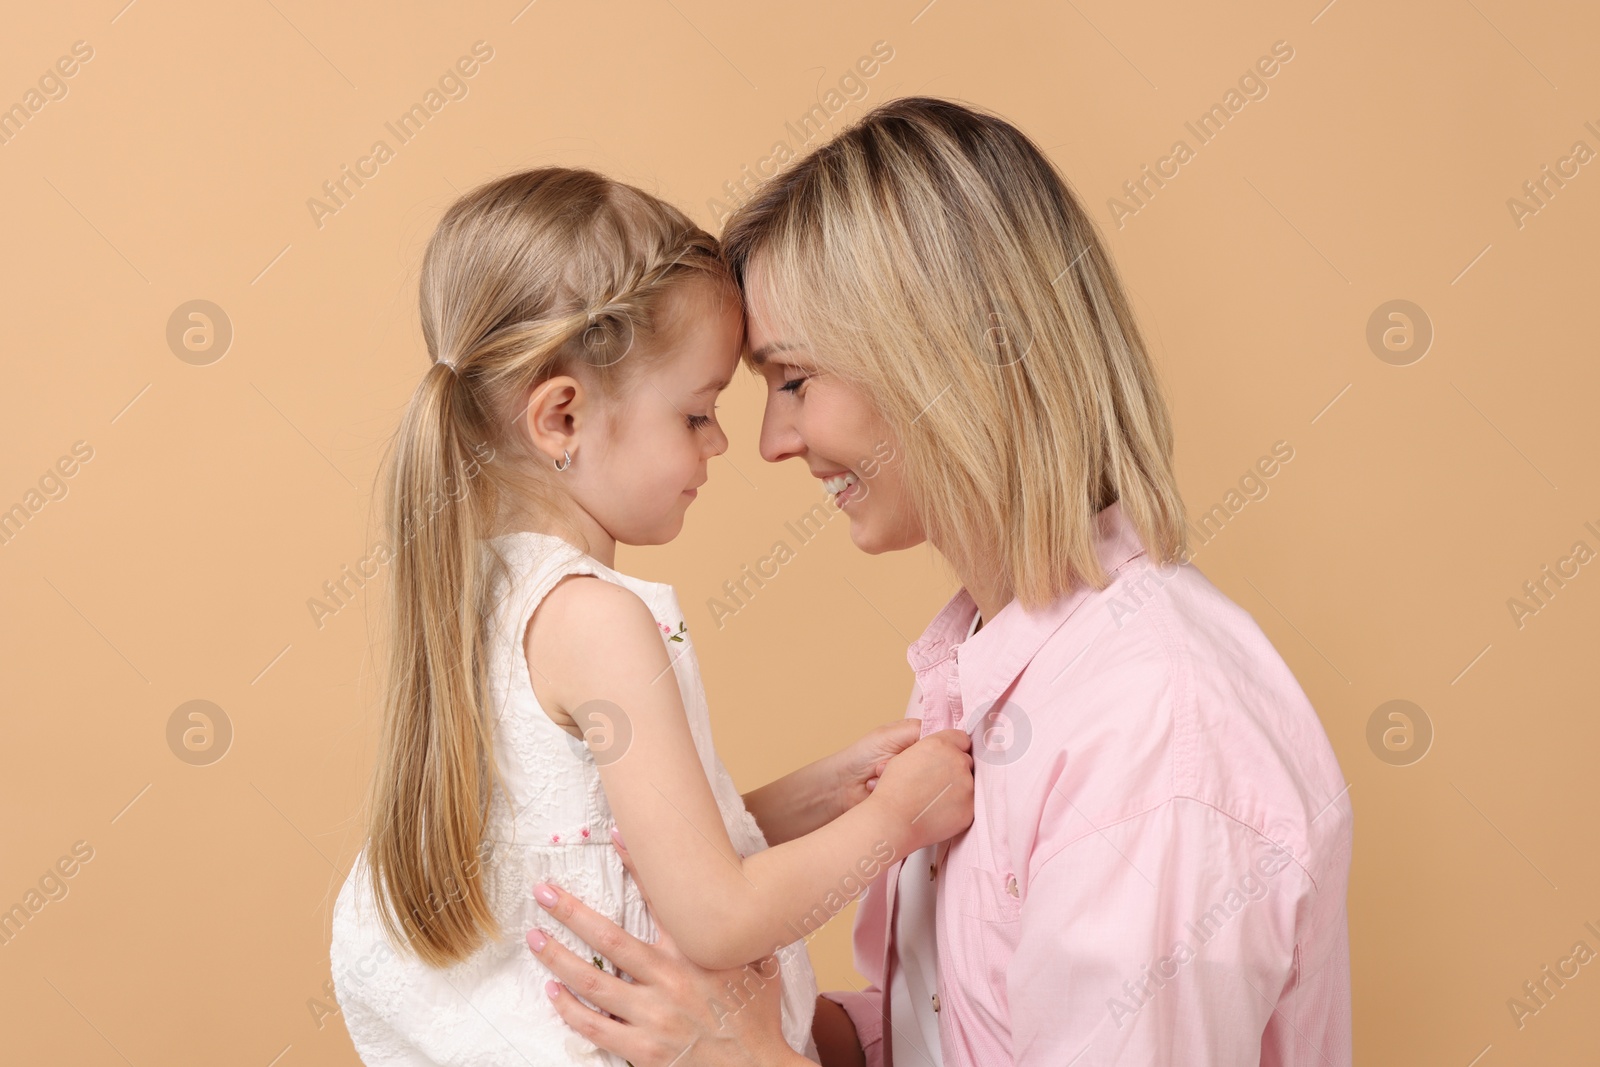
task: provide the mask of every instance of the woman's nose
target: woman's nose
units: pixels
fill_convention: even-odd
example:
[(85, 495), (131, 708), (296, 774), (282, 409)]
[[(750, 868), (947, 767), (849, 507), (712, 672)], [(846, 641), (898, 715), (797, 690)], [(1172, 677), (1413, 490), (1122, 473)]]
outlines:
[(804, 443), (797, 429), (786, 414), (777, 410), (775, 402), (769, 399), (763, 418), (759, 440), (759, 451), (764, 460), (774, 463), (800, 455), (804, 450)]

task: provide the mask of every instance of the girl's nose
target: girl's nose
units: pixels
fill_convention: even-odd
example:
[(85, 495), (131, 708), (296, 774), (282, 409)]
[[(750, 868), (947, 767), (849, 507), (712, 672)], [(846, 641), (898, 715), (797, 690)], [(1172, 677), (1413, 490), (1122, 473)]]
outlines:
[(730, 442), (726, 433), (720, 424), (713, 423), (709, 435), (712, 455), (722, 455), (728, 450)]

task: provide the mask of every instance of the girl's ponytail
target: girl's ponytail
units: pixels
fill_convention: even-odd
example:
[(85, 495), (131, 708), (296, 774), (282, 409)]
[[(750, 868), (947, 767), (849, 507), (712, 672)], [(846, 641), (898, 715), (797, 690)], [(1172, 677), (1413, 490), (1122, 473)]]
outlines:
[(477, 555), (487, 520), (480, 512), (484, 496), (469, 485), (482, 470), (479, 444), (465, 440), (461, 428), (476, 423), (462, 379), (447, 361), (438, 361), (424, 375), (396, 437), (385, 506), (389, 544), (394, 547), (390, 604), (389, 691), (378, 767), (368, 867), (386, 930), (433, 966), (448, 964), (460, 946), (499, 934), (477, 868), (494, 765), (484, 715), (486, 648), (480, 611), (485, 578)]

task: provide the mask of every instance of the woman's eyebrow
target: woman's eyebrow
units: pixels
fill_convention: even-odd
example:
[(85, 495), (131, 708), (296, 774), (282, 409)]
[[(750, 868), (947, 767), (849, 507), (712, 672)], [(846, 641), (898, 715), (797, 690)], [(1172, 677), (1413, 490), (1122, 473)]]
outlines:
[(764, 366), (771, 354), (792, 350), (802, 347), (796, 343), (785, 341), (775, 341), (762, 346), (752, 352), (750, 360), (757, 367)]

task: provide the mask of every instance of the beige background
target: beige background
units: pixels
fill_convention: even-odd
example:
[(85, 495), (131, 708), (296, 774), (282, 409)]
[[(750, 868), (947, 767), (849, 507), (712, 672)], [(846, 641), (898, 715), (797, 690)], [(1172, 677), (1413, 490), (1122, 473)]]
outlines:
[[(329, 906), (361, 839), (354, 816), (372, 753), (378, 599), (366, 595), (317, 628), (306, 603), (377, 539), (369, 495), (380, 450), (425, 363), (414, 310), (418, 256), (438, 216), (459, 191), (512, 169), (547, 163), (592, 165), (670, 198), (715, 231), (713, 198), (773, 149), (875, 41), (894, 49), (859, 103), (829, 119), (830, 132), (873, 103), (916, 92), (953, 96), (998, 109), (1050, 150), (1107, 234), (1148, 332), (1176, 413), (1182, 486), (1191, 517), (1211, 509), (1278, 440), (1295, 455), (1195, 558), (1207, 575), (1258, 619), (1313, 699), (1350, 783), (1358, 830), (1350, 894), (1357, 1062), (1489, 1066), (1573, 1062), (1600, 1037), (1600, 963), (1590, 963), (1519, 1030), (1506, 1002), (1600, 927), (1595, 701), (1600, 565), (1587, 564), (1519, 628), (1506, 601), (1582, 542), (1600, 551), (1593, 314), (1600, 164), (1588, 163), (1520, 226), (1506, 202), (1582, 142), (1600, 151), (1596, 16), (1588, 5), (1490, 1), (1189, 5), (932, 3), (751, 5), (711, 0), (599, 4), (329, 5), (283, 0), (221, 5), (110, 1), (14, 9), (0, 43), (0, 106), (18, 102), (82, 40), (94, 53), (0, 150), (6, 331), (0, 508), (21, 504), (77, 441), (93, 454), (0, 550), (6, 713), (0, 756), (0, 908), (19, 903), (78, 841), (94, 855), (0, 952), (5, 1060), (33, 1064), (354, 1064), (354, 1053), (326, 994)], [(623, 569), (677, 586), (705, 666), (721, 753), (747, 789), (902, 713), (911, 683), (903, 652), (955, 586), (927, 551), (869, 559), (835, 522), (719, 631), (704, 603), (816, 499), (802, 465), (765, 465), (754, 451), (761, 391), (743, 379), (721, 401), (732, 444), (675, 545), (619, 553)], [(1366, 340), (1369, 317), (1396, 298), (1419, 304), (1436, 334), (1424, 358), (1401, 367), (1379, 359)], [(168, 718), (196, 698), (219, 705), (235, 733), (223, 760), (195, 767), (168, 749)], [(219, 304), (235, 334), (223, 358), (195, 366), (168, 347), (168, 318), (196, 298)], [(1393, 766), (1366, 739), (1374, 709), (1395, 698), (1420, 705), (1435, 734), (1422, 760)], [(1209, 145), (1185, 130), (1279, 40), (1295, 53)], [(408, 145), (384, 130), (481, 39), (494, 54)], [(1119, 229), (1107, 201), (1182, 137), (1195, 156)], [(395, 154), (319, 228), (306, 202), (381, 138)], [(853, 984), (847, 914), (811, 944), (824, 986)]]

